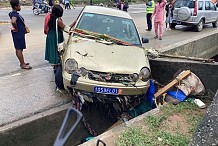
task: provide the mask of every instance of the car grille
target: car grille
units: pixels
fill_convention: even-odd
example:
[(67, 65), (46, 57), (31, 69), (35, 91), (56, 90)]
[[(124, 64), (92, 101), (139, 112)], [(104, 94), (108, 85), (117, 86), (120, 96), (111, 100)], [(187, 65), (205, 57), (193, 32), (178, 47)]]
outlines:
[(109, 73), (101, 72), (93, 71), (89, 71), (88, 74), (88, 78), (91, 80), (106, 82), (115, 83), (122, 83), (126, 82), (128, 83), (132, 81), (129, 74), (117, 74)]

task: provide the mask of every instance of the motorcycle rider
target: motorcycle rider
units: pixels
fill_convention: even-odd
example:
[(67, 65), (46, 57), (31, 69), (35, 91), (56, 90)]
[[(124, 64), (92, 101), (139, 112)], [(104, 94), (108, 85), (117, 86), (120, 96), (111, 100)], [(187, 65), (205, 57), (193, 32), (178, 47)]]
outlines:
[[(45, 9), (46, 5), (43, 0), (37, 0), (38, 6), (37, 10), (39, 11), (37, 12), (41, 11), (45, 11)], [(41, 10), (39, 10), (40, 8), (41, 6)]]

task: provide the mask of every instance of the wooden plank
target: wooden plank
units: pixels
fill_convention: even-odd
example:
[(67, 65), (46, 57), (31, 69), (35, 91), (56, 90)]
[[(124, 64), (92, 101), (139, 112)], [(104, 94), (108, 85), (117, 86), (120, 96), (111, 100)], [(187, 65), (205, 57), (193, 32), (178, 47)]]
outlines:
[(157, 98), (161, 96), (175, 86), (178, 82), (182, 80), (191, 74), (191, 71), (189, 70), (187, 70), (185, 71), (178, 76), (175, 78), (177, 79), (175, 79), (168, 84), (163, 88), (159, 90), (159, 91), (154, 94), (155, 98)]

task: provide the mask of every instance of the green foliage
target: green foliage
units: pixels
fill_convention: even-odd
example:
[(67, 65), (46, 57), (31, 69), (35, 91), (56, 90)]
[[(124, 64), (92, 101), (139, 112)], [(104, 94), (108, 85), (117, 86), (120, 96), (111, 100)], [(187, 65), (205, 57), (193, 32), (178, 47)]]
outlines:
[(178, 133), (174, 135), (171, 134), (165, 131), (162, 131), (158, 132), (158, 138), (159, 136), (162, 140), (162, 144), (161, 145), (176, 146), (184, 146), (188, 145), (188, 144), (190, 140), (190, 138), (179, 133)]
[(127, 129), (124, 133), (123, 132), (120, 136), (117, 142), (117, 146), (132, 146), (130, 145), (139, 146), (145, 146), (146, 139), (146, 135), (143, 133), (141, 129), (137, 128), (131, 128)]
[(161, 126), (162, 121), (166, 120), (166, 117), (164, 116), (148, 116), (146, 119), (146, 121), (150, 126), (151, 129), (155, 129), (159, 128), (160, 124)]
[[(144, 124), (149, 129), (146, 131), (141, 130), (143, 129), (135, 128), (130, 128), (128, 129), (120, 135), (118, 140), (117, 141), (117, 145), (120, 146), (173, 146), (183, 146), (188, 145), (189, 141), (190, 141), (191, 137), (189, 134), (194, 132), (197, 127), (202, 116), (202, 113), (199, 112), (199, 108), (193, 103), (189, 102), (183, 102), (177, 105), (169, 104), (165, 105), (160, 109), (160, 113), (154, 116), (148, 116), (145, 120)], [(179, 121), (174, 129), (178, 132), (174, 133), (168, 133), (163, 125), (167, 117), (171, 116), (174, 114), (178, 114), (184, 116), (188, 125), (191, 127), (189, 127), (189, 131), (190, 132), (185, 135), (181, 134), (182, 133), (178, 131), (180, 128), (180, 124)]]
[(199, 111), (199, 108), (197, 107), (198, 106), (190, 102), (183, 102), (181, 103), (180, 103), (177, 105), (176, 106), (172, 104), (168, 104), (168, 105), (161, 107), (161, 111), (165, 114), (163, 115), (169, 116), (173, 114), (180, 113), (184, 113), (184, 111), (188, 112), (186, 113), (189, 114), (189, 112), (195, 111)]

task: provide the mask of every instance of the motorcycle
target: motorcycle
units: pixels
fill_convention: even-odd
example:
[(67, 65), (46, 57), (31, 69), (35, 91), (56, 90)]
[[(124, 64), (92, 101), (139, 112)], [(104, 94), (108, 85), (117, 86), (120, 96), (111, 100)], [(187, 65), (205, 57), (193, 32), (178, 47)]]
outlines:
[(36, 15), (43, 14), (44, 13), (48, 13), (50, 10), (51, 9), (47, 2), (43, 1), (45, 2), (40, 4), (39, 3), (35, 3), (33, 6), (33, 14)]

